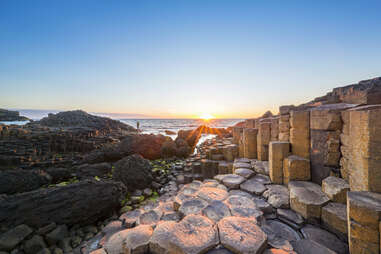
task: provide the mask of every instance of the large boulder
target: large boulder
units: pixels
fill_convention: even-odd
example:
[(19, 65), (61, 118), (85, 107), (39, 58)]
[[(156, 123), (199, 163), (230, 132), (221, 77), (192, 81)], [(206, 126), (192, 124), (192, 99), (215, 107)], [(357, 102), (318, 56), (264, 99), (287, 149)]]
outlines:
[(144, 159), (141, 155), (135, 154), (124, 158), (116, 163), (114, 169), (112, 178), (116, 181), (120, 181), (124, 183), (130, 190), (137, 189), (143, 189), (149, 187), (153, 179), (151, 174), (152, 170), (152, 167), (148, 160)]
[(74, 225), (75, 224), (83, 224), (87, 225), (96, 222), (109, 216), (120, 208), (120, 203), (126, 192), (126, 188), (121, 182), (107, 181), (86, 180), (78, 183), (72, 184), (66, 186), (43, 189), (8, 196), (6, 195), (0, 196), (0, 224), (6, 226), (12, 226), (22, 224), (26, 224), (35, 227), (41, 227), (53, 222), (60, 224)]
[(51, 179), (49, 175), (44, 172), (35, 170), (23, 170), (14, 170), (0, 171), (0, 194), (12, 194), (30, 191), (40, 188), (41, 186), (49, 184)]

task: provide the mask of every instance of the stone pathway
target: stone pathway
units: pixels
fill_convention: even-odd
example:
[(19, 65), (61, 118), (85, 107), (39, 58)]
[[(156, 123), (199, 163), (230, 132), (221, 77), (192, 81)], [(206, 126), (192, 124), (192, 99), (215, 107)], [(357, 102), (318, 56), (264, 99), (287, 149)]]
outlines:
[[(214, 175), (213, 179), (197, 180), (192, 180), (185, 184), (179, 183), (177, 192), (172, 195), (164, 195), (156, 202), (121, 215), (118, 220), (110, 222), (96, 238), (89, 242), (87, 249), (82, 249), (83, 253), (104, 254), (139, 253), (178, 253), (191, 254), (206, 253), (210, 254), (247, 253), (298, 253), (302, 254), (315, 253), (348, 253), (348, 246), (334, 234), (324, 229), (312, 219), (322, 212), (321, 206), (330, 200), (314, 183), (299, 181), (290, 183), (288, 188), (282, 185), (271, 184), (270, 178), (266, 175), (268, 164), (246, 159), (236, 159), (233, 164), (234, 173), (222, 168), (227, 174)], [(200, 170), (199, 162), (189, 166)], [(213, 170), (214, 165), (209, 163)], [(181, 181), (185, 179), (180, 177)]]

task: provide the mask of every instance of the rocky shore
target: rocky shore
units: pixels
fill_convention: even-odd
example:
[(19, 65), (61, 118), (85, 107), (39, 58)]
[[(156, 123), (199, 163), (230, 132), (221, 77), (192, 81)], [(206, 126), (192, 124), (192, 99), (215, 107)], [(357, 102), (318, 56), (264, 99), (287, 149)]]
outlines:
[[(119, 254), (124, 253), (206, 253), (211, 254), (248, 253), (351, 254), (380, 252), (381, 198), (380, 150), (381, 144), (381, 77), (334, 89), (330, 93), (305, 104), (280, 106), (278, 115), (267, 112), (261, 117), (249, 119), (229, 129), (217, 129), (201, 126), (196, 129), (179, 131), (176, 140), (160, 135), (141, 135), (133, 128), (117, 121), (90, 115), (82, 111), (63, 112), (23, 126), (0, 126), (0, 254), (67, 253)], [(207, 133), (217, 136), (196, 147), (201, 135)]]

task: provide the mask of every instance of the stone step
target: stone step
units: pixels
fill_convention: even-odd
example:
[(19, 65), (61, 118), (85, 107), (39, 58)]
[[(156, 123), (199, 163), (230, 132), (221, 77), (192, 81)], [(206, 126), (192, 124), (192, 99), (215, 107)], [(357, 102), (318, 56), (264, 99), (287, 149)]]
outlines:
[(322, 214), (321, 218), (324, 225), (333, 232), (337, 234), (342, 234), (345, 236), (348, 234), (347, 208), (346, 204), (331, 202), (322, 208)]
[(291, 155), (284, 159), (283, 166), (283, 180), (284, 184), (288, 184), (291, 181), (307, 181), (311, 179), (310, 162), (309, 160), (299, 156), (293, 155)]
[(290, 192), (290, 205), (291, 209), (297, 212), (302, 215), (305, 219), (310, 220), (320, 220), (322, 207), (328, 203), (329, 199), (327, 195), (322, 191), (320, 186), (314, 183), (305, 181), (291, 181), (288, 185)]
[(344, 179), (333, 176), (332, 176), (325, 178), (322, 182), (322, 191), (329, 197), (331, 201), (346, 204), (347, 194), (350, 188), (349, 184), (344, 180)]

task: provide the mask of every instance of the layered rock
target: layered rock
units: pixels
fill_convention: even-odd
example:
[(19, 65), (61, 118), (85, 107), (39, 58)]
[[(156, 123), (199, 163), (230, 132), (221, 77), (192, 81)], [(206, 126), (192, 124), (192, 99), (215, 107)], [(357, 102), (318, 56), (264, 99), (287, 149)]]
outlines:
[(126, 191), (126, 187), (120, 182), (107, 181), (85, 180), (85, 181), (61, 187), (56, 187), (45, 189), (41, 189), (29, 192), (7, 196), (0, 196), (0, 224), (6, 226), (18, 225), (23, 223), (31, 226), (40, 227), (44, 226), (52, 222), (71, 225), (76, 224), (90, 224), (108, 216), (114, 211), (120, 208), (120, 202)]

